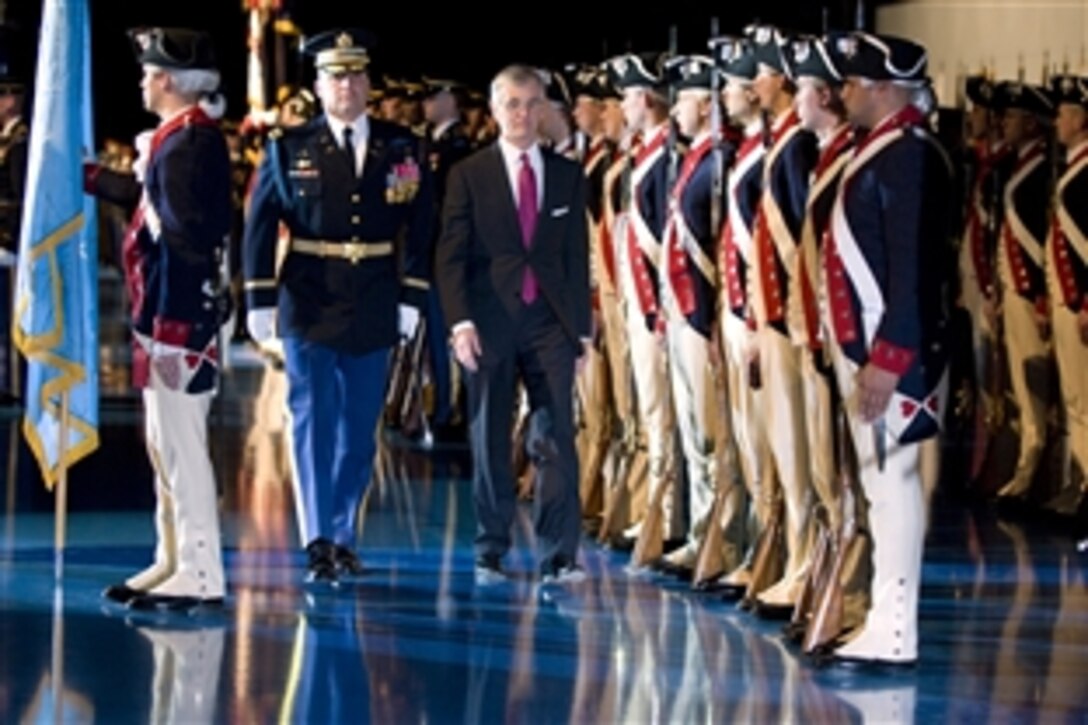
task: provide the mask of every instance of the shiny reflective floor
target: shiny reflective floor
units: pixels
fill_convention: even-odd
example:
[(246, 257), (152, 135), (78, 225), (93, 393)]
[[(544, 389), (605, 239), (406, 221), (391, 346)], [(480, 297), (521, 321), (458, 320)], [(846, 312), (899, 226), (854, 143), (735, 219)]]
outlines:
[(495, 722), (1088, 722), (1088, 555), (1078, 554), (1071, 538), (1038, 525), (1001, 522), (990, 510), (936, 497), (924, 573), (921, 661), (913, 673), (891, 675), (849, 675), (814, 668), (781, 641), (778, 624), (765, 622), (675, 583), (625, 571), (626, 557), (587, 543), (581, 557), (592, 578), (582, 591), (545, 599), (534, 584), (529, 510), (520, 511), (511, 566), (518, 576), (509, 584), (481, 589), (473, 585), (471, 543), (473, 523), (466, 451), (421, 452), (387, 445), (361, 521), (360, 550), (369, 574), (337, 591), (309, 591), (302, 586), (303, 556), (297, 545), (280, 411), (284, 378), (238, 351), (212, 419), (214, 454), (221, 486), (230, 594), (224, 611), (191, 615), (138, 615), (100, 600), (100, 590), (150, 562), (152, 538), (150, 475), (142, 449), (138, 400), (119, 382), (103, 401), (103, 449), (74, 470), (63, 583), (54, 585), (52, 496), (41, 488), (31, 459), (17, 436), (17, 412), (0, 419), (0, 441), (6, 441), (5, 513), (0, 533), (0, 722), (378, 722), (382, 723)]

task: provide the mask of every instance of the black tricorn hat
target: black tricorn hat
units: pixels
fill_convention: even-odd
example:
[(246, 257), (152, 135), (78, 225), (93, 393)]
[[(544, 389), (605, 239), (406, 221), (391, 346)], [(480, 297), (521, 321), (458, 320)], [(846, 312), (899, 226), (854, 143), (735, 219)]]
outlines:
[(137, 61), (142, 64), (147, 64), (169, 69), (190, 70), (216, 70), (215, 59), (211, 39), (206, 32), (185, 28), (156, 27), (130, 29), (128, 34), (133, 44)]
[(747, 38), (734, 36), (720, 36), (709, 40), (708, 45), (718, 71), (724, 76), (750, 81), (754, 80), (757, 70), (755, 57), (751, 44)]
[(1050, 78), (1050, 85), (1051, 95), (1056, 105), (1064, 104), (1079, 105), (1088, 109), (1088, 78), (1070, 75), (1057, 75)]
[(812, 36), (799, 36), (792, 39), (787, 49), (787, 60), (790, 66), (790, 75), (795, 79), (803, 76), (819, 79), (830, 85), (840, 85), (843, 81), (842, 67), (843, 59), (831, 44), (824, 39)]
[(660, 70), (664, 56), (660, 53), (626, 53), (606, 61), (611, 83), (618, 89), (641, 87), (660, 91), (664, 90), (664, 82)]
[(1040, 86), (1019, 81), (1001, 81), (997, 86), (995, 95), (998, 106), (1003, 109), (1016, 109), (1032, 113), (1043, 118), (1052, 118), (1055, 111), (1055, 104), (1047, 88)]
[(713, 85), (713, 75), (716, 71), (713, 60), (709, 56), (695, 55), (681, 55), (671, 57), (664, 62), (663, 69), (663, 75), (670, 86), (678, 91), (691, 89), (710, 90)]
[(754, 24), (745, 28), (745, 35), (750, 41), (755, 62), (770, 68), (776, 72), (785, 75), (789, 74), (790, 68), (786, 56), (786, 50), (788, 43), (787, 37), (777, 27), (761, 24)]
[(842, 69), (843, 75), (859, 77), (875, 81), (890, 81), (905, 85), (923, 85), (927, 80), (927, 54), (925, 48), (911, 40), (887, 35), (878, 35), (860, 31), (846, 33), (830, 33), (827, 40), (843, 58)]
[(537, 68), (537, 72), (544, 87), (547, 99), (552, 102), (570, 108), (573, 104), (573, 98), (571, 94), (567, 80), (562, 73), (545, 68)]
[(965, 95), (974, 105), (993, 110), (998, 110), (996, 94), (996, 84), (984, 75), (968, 76), (965, 80)]

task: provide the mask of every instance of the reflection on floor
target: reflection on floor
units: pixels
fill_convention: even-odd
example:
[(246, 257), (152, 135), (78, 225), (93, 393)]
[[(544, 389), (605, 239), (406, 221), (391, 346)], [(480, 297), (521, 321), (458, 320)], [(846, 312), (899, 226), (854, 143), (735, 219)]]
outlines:
[(470, 544), (473, 526), (466, 454), (460, 449), (431, 454), (388, 446), (361, 523), (360, 548), (369, 575), (335, 592), (306, 591), (300, 584), (304, 560), (297, 546), (280, 411), (283, 376), (241, 359), (230, 376), (213, 417), (216, 462), (223, 491), (230, 593), (224, 612), (194, 616), (140, 616), (101, 602), (100, 589), (147, 563), (151, 553), (150, 493), (135, 397), (118, 394), (103, 402), (103, 450), (74, 470), (64, 586), (53, 586), (51, 496), (42, 490), (25, 448), (17, 441), (15, 416), (0, 420), (0, 436), (8, 435), (6, 506), (0, 537), (0, 722), (229, 722), (849, 722), (950, 721), (965, 722), (1084, 721), (1088, 710), (1088, 595), (1085, 560), (1067, 538), (1041, 528), (999, 522), (992, 514), (937, 498), (926, 558), (920, 667), (908, 675), (847, 677), (813, 668), (780, 640), (778, 627), (662, 580), (628, 574), (624, 557), (587, 544), (582, 559), (592, 578), (585, 591), (558, 600), (542, 598), (532, 582), (532, 544), (528, 511), (521, 511), (512, 566), (519, 575), (512, 584), (483, 589), (473, 586)]

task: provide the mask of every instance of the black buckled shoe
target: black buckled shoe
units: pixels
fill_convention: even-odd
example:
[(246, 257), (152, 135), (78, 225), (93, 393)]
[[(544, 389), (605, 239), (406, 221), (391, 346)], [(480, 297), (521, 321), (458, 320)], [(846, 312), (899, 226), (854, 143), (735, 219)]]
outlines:
[(363, 575), (365, 571), (361, 562), (354, 550), (342, 545), (335, 545), (334, 562), (338, 576), (351, 577), (358, 577)]
[(123, 605), (127, 604), (135, 598), (144, 594), (144, 591), (132, 588), (123, 583), (110, 585), (102, 593), (102, 597), (110, 601)]
[(305, 578), (306, 584), (326, 584), (334, 586), (339, 584), (338, 568), (336, 562), (336, 548), (332, 542), (323, 538), (319, 538), (310, 542), (306, 547), (308, 558), (307, 574)]
[(139, 593), (127, 603), (129, 609), (137, 611), (186, 612), (201, 608), (219, 608), (223, 606), (225, 600), (221, 597), (202, 598), (197, 596)]

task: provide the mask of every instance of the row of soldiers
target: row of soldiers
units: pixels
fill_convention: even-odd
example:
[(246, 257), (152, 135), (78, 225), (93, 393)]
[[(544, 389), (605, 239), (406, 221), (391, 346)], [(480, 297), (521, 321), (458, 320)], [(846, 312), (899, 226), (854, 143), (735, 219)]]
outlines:
[[(551, 102), (539, 132), (552, 148), (582, 162), (588, 179), (595, 332), (592, 358), (579, 379), (581, 498), (588, 529), (613, 546), (632, 550), (633, 564), (680, 576), (770, 616), (790, 618), (789, 633), (810, 652), (832, 651), (839, 660), (904, 664), (917, 657), (917, 602), (926, 512), (940, 469), (938, 434), (950, 408), (950, 322), (956, 300), (972, 314), (974, 334), (1008, 348), (1008, 371), (1024, 435), (1017, 471), (1001, 493), (1022, 496), (1041, 453), (1029, 433), (1034, 375), (1053, 335), (1074, 457), (1084, 468), (1084, 383), (1069, 372), (1085, 354), (1085, 250), (1073, 198), (1088, 97), (1082, 79), (1062, 76), (1046, 89), (1019, 83), (969, 83), (973, 119), (999, 112), (1004, 117), (1002, 137), (976, 133), (960, 279), (956, 285), (953, 161), (928, 128), (932, 103), (923, 48), (907, 40), (863, 33), (791, 38), (771, 26), (753, 26), (741, 37), (715, 38), (706, 56), (627, 54), (599, 64), (542, 73)], [(456, 393), (437, 299), (431, 299), (427, 323), (393, 375), (391, 400), (419, 386), (422, 350), (435, 384), (432, 429), (448, 430), (456, 416)], [(425, 130), (439, 200), (445, 171), (479, 144), (458, 121), (457, 84), (430, 80), (424, 95)], [(1049, 231), (1050, 197), (1045, 187), (1023, 185), (1041, 158), (1034, 148), (1055, 108), (1059, 108), (1058, 141), (1071, 151)], [(976, 383), (989, 379), (987, 347), (975, 343)], [(1013, 327), (1027, 321), (1044, 344), (1028, 348)], [(411, 126), (377, 96), (370, 112)], [(1074, 479), (1062, 493), (1079, 503), (1081, 486)], [(1004, 339), (987, 332), (1001, 318)], [(395, 383), (406, 370), (416, 383)]]
[[(632, 551), (632, 565), (675, 575), (771, 617), (791, 620), (786, 632), (808, 651), (863, 663), (910, 664), (917, 653), (917, 601), (928, 499), (940, 475), (939, 432), (955, 401), (950, 397), (953, 308), (968, 309), (973, 323), (974, 384), (985, 389), (992, 344), (1007, 347), (1007, 372), (1021, 423), (1020, 459), (1001, 496), (1026, 494), (1046, 440), (1046, 392), (1035, 377), (1057, 355), (1074, 470), (1085, 470), (1085, 377), (1075, 372), (1088, 344), (1088, 252), (1075, 193), (1087, 156), (1088, 81), (1056, 76), (1049, 87), (969, 80), (972, 119), (1004, 117), (1000, 134), (992, 122), (973, 137), (965, 233), (956, 226), (954, 167), (961, 163), (931, 132), (933, 105), (923, 48), (907, 40), (863, 33), (789, 37), (774, 27), (752, 26), (740, 37), (715, 38), (707, 55), (631, 54), (545, 76), (561, 123), (540, 130), (554, 147), (583, 162), (590, 183), (591, 261), (596, 336), (592, 358), (579, 379), (582, 516), (601, 542)], [(1057, 140), (1068, 152), (1063, 174), (1052, 194), (1044, 135), (1057, 110)], [(1082, 501), (1083, 473), (1061, 486), (1062, 511), (1072, 513)]]

